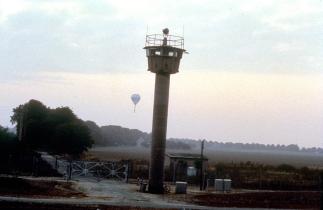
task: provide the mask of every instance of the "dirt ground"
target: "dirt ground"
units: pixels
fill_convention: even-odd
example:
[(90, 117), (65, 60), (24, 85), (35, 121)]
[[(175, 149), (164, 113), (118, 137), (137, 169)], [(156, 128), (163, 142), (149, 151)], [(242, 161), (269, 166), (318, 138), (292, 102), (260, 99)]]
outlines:
[[(120, 206), (116, 206), (96, 205), (85, 205), (55, 204), (49, 204), (29, 203), (20, 203), (4, 202), (0, 202), (0, 209), (13, 210), (31, 210), (35, 209), (40, 210), (162, 210), (164, 209), (156, 208), (146, 208), (140, 207)], [(178, 208), (173, 208), (175, 209), (166, 209), (169, 210), (178, 210)]]
[(73, 197), (78, 198), (83, 197), (86, 195), (79, 191), (74, 189), (74, 183), (70, 182), (61, 181), (43, 180), (36, 180), (28, 179), (13, 177), (0, 177), (0, 196), (13, 196), (36, 197), (40, 197), (38, 198), (47, 197)]
[[(241, 190), (228, 193), (200, 192), (196, 187), (188, 187), (188, 194), (184, 195), (174, 194), (174, 185), (171, 189), (171, 193), (163, 195), (156, 195), (138, 192), (139, 186), (111, 180), (103, 180), (99, 182), (86, 179), (77, 181), (67, 182), (63, 180), (54, 180), (38, 178), (28, 178), (0, 177), (0, 196), (21, 197), (34, 199), (49, 198), (55, 200), (55, 198), (72, 199), (74, 203), (65, 204), (59, 203), (43, 203), (23, 202), (4, 200), (0, 201), (0, 209), (42, 209), (57, 210), (55, 209), (66, 210), (73, 209), (80, 210), (87, 209), (92, 210), (117, 209), (115, 210), (131, 209), (135, 210), (140, 209), (164, 209), (163, 206), (167, 206), (167, 209), (172, 209), (171, 205), (177, 208), (187, 205), (215, 207), (252, 208), (268, 208), (291, 209), (319, 209), (319, 200), (320, 196), (319, 192), (287, 192), (243, 191)], [(81, 201), (92, 201), (91, 205), (87, 204)], [(121, 203), (126, 206), (114, 205)], [(129, 206), (143, 206), (141, 207), (131, 207)]]
[(174, 199), (180, 200), (204, 206), (224, 207), (253, 208), (295, 209), (319, 209), (320, 197), (319, 192), (249, 192), (245, 193), (238, 193), (210, 194), (192, 195), (178, 196)]

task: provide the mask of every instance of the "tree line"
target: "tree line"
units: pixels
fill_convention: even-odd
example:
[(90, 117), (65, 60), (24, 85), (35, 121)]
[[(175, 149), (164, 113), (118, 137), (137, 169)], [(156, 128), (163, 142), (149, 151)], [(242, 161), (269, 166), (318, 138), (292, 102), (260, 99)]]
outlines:
[[(136, 129), (132, 129), (126, 128), (119, 126), (114, 125), (98, 126), (95, 122), (91, 121), (85, 121), (90, 130), (92, 136), (94, 140), (96, 146), (141, 146), (146, 148), (150, 147), (151, 139), (151, 133), (144, 132)], [(205, 146), (207, 148), (210, 150), (228, 150), (249, 151), (290, 152), (318, 153), (323, 154), (323, 149), (315, 147), (311, 148), (301, 148), (295, 144), (286, 145), (282, 145), (251, 143), (236, 143), (230, 142), (210, 141), (206, 141)], [(196, 149), (200, 149), (201, 144), (201, 140), (182, 138), (169, 138), (166, 142), (166, 147), (172, 149), (180, 149), (185, 150)]]
[[(78, 118), (69, 107), (64, 107), (52, 108), (48, 107), (41, 102), (36, 100), (31, 100), (26, 103), (20, 105), (13, 109), (13, 114), (11, 117), (11, 122), (16, 125), (16, 136), (12, 134), (6, 129), (1, 127), (0, 143), (2, 148), (11, 147), (16, 144), (22, 145), (33, 150), (40, 150), (47, 151), (54, 154), (66, 154), (78, 156), (89, 149), (93, 144), (97, 146), (139, 146), (147, 148), (150, 147), (151, 139), (151, 134), (135, 129), (131, 129), (113, 125), (99, 126), (94, 121), (84, 121)], [(296, 144), (286, 145), (269, 145), (254, 143), (248, 144), (227, 142), (207, 141), (205, 146), (209, 149), (220, 150), (236, 150), (278, 151), (302, 152), (319, 153), (323, 153), (323, 148), (299, 148)], [(201, 140), (173, 138), (167, 139), (167, 148), (187, 150), (200, 148)], [(12, 139), (5, 141), (2, 139)]]
[[(138, 146), (146, 148), (150, 148), (151, 138), (151, 134), (135, 129), (124, 128), (124, 127), (113, 125), (108, 125), (99, 127), (95, 122), (91, 121), (86, 121), (86, 123), (89, 128), (91, 132), (91, 135), (94, 140), (96, 146), (124, 146), (131, 147)], [(166, 148), (177, 149), (190, 150), (191, 146), (187, 143), (183, 142), (168, 140), (166, 144)]]
[(46, 151), (55, 154), (66, 154), (74, 156), (78, 156), (92, 146), (93, 142), (89, 129), (83, 121), (77, 117), (69, 107), (60, 107), (52, 109), (46, 106), (41, 102), (36, 100), (30, 100), (30, 101), (13, 109), (13, 114), (11, 117), (11, 123), (16, 124), (17, 134), (16, 139), (18, 139), (19, 144), (26, 148), (33, 150), (37, 150)]

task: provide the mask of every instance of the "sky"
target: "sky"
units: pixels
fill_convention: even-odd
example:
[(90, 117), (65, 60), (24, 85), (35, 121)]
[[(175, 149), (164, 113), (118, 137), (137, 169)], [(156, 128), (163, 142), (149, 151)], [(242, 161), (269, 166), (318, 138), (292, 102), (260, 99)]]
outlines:
[[(180, 67), (180, 72), (171, 76), (170, 99), (167, 137), (203, 139), (226, 142), (258, 143), (269, 144), (297, 144), (302, 147), (323, 147), (323, 0), (290, 0), (200, 1), (196, 0), (160, 1), (116, 1), (98, 0), (94, 1), (42, 0), (0, 0), (0, 125), (11, 127), (10, 118), (13, 108), (32, 99), (36, 99), (51, 107), (68, 106), (82, 119), (95, 121), (98, 125), (119, 125), (151, 132), (154, 85), (154, 74), (147, 71), (147, 60), (143, 48), (146, 34), (160, 33), (163, 28), (168, 27), (171, 34), (184, 36), (186, 50), (190, 53), (184, 55)], [(134, 114), (130, 98), (131, 93), (140, 93), (141, 99)]]

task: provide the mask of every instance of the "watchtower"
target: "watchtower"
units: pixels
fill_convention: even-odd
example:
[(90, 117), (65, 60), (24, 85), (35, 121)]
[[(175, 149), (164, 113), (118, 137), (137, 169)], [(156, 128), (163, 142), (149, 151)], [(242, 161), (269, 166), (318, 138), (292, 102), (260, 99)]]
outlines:
[(146, 36), (146, 44), (144, 48), (148, 59), (148, 70), (156, 74), (155, 79), (154, 105), (153, 114), (152, 137), (149, 176), (149, 184), (148, 191), (151, 193), (163, 193), (164, 166), (165, 150), (166, 141), (167, 123), (169, 93), (170, 75), (178, 72), (179, 67), (182, 56), (185, 51), (184, 46), (184, 41), (183, 37), (169, 35), (169, 31), (167, 28), (163, 30), (163, 34), (154, 34)]
[(184, 41), (183, 37), (171, 35), (169, 35), (169, 31), (167, 28), (163, 30), (163, 35), (159, 34), (146, 35), (146, 46), (143, 48), (146, 49), (146, 55), (148, 59), (148, 70), (154, 73), (158, 73), (171, 74), (177, 73), (179, 68), (181, 57), (182, 59), (183, 52), (185, 52), (184, 45)]

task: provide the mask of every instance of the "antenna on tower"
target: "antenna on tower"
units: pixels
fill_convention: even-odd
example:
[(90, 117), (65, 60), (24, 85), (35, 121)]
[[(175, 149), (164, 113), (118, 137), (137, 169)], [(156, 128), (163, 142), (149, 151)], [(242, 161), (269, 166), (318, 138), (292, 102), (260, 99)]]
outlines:
[(184, 39), (184, 25), (183, 23), (182, 30), (182, 36)]

